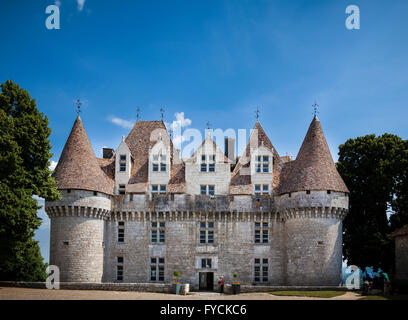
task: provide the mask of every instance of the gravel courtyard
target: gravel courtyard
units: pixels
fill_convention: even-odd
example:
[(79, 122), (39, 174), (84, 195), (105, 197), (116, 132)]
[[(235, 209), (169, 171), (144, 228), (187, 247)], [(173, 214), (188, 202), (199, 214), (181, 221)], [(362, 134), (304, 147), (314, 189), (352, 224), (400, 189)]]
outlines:
[(352, 292), (347, 292), (343, 295), (331, 298), (294, 297), (282, 296), (275, 296), (268, 293), (248, 293), (236, 295), (221, 295), (217, 293), (205, 292), (193, 292), (186, 296), (158, 293), (139, 292), (127, 291), (69, 290), (55, 290), (8, 287), (0, 287), (0, 300), (357, 300), (361, 298), (359, 294)]

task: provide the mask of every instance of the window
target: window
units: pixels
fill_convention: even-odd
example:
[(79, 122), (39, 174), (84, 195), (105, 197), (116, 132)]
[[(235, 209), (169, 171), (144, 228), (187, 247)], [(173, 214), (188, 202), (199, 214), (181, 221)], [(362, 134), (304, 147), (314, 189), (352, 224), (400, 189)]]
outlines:
[(119, 221), (118, 224), (118, 242), (122, 242), (122, 243), (124, 242), (125, 230), (125, 226), (123, 221)]
[(208, 258), (205, 258), (201, 259), (201, 268), (204, 269), (211, 269), (212, 267), (212, 260)]
[(123, 265), (124, 261), (123, 257), (119, 257), (118, 255), (117, 259), (116, 274), (116, 280), (119, 281), (123, 281)]
[(308, 190), (307, 189), (306, 194), (310, 194), (310, 190)]
[(125, 188), (126, 186), (122, 184), (123, 185), (119, 185), (118, 189), (118, 193), (122, 195), (126, 194), (125, 193)]
[(165, 185), (152, 185), (151, 188), (151, 199), (153, 200), (155, 194), (165, 194), (167, 190), (167, 186)]
[(166, 155), (153, 155), (153, 162), (152, 160), (153, 167), (152, 168), (153, 172), (166, 172), (167, 170)]
[(120, 171), (122, 172), (126, 171), (126, 155), (120, 155), (119, 164)]
[(200, 244), (213, 244), (214, 242), (214, 222), (210, 221), (212, 222), (200, 222)]
[(259, 173), (263, 172), (264, 173), (268, 173), (269, 171), (269, 156), (256, 156), (255, 167), (256, 172)]
[(165, 243), (165, 222), (161, 221), (162, 222), (153, 221), (151, 224), (151, 243)]
[(93, 194), (95, 196), (97, 196), (97, 191), (94, 191)]
[(201, 158), (200, 172), (215, 172), (215, 155), (202, 155)]
[(263, 184), (265, 185), (255, 185), (254, 188), (255, 195), (257, 200), (259, 200), (262, 194), (269, 194), (269, 185), (267, 184)]
[(213, 185), (201, 185), (200, 188), (200, 194), (204, 195), (208, 195), (213, 196), (215, 195), (215, 186)]
[(116, 274), (116, 280), (119, 281), (123, 281), (123, 265), (117, 265), (116, 270), (117, 271)]
[(264, 282), (262, 283), (268, 282), (268, 270), (269, 268), (268, 263), (268, 259), (262, 258), (264, 259), (259, 258), (255, 258), (254, 267), (254, 281), (257, 282)]
[(151, 281), (158, 282), (156, 281), (163, 282), (164, 280), (164, 273), (165, 259), (163, 258), (153, 257), (151, 258), (150, 259), (150, 281)]
[(269, 241), (269, 232), (268, 223), (266, 222), (260, 223), (262, 222), (255, 222), (255, 243), (268, 243)]
[(331, 194), (331, 190), (327, 190), (327, 194)]

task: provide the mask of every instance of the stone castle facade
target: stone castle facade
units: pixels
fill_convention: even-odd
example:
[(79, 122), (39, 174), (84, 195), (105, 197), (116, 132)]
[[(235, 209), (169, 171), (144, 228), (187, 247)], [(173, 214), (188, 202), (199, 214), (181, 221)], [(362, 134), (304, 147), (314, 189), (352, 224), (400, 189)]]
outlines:
[(203, 289), (212, 290), (222, 275), (228, 284), (238, 280), (241, 284), (275, 286), (287, 285), (306, 286), (338, 286), (341, 282), (342, 250), (342, 221), (348, 210), (348, 190), (335, 167), (319, 121), (315, 115), (295, 161), (278, 153), (258, 121), (255, 125), (244, 153), (237, 158), (234, 153), (235, 141), (226, 138), (225, 155), (209, 134), (189, 159), (181, 159), (180, 152), (174, 146), (163, 121), (138, 121), (116, 150), (104, 148), (102, 159), (95, 156), (81, 120), (78, 115), (53, 174), (62, 197), (60, 201), (46, 202), (46, 211), (51, 220), (50, 264), (59, 266), (61, 282), (82, 282), (169, 283), (174, 281), (173, 271), (180, 271), (179, 282), (190, 284), (193, 290)]

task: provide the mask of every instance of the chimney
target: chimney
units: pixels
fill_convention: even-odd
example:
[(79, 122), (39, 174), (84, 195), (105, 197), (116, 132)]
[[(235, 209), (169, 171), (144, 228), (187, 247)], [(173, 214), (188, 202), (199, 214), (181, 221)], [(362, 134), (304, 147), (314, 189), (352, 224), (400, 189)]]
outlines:
[(234, 164), (235, 162), (235, 139), (227, 137), (226, 139), (225, 137), (225, 156), (229, 158)]
[(114, 150), (112, 148), (108, 148), (104, 147), (102, 149), (103, 155), (103, 159), (108, 159), (112, 158), (113, 154), (114, 156)]

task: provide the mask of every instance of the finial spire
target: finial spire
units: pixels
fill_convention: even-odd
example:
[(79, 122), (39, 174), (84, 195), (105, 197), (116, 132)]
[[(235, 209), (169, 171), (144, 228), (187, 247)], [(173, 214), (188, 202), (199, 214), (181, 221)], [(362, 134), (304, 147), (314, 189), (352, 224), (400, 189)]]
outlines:
[(164, 119), (164, 113), (166, 111), (162, 108), (160, 108), (161, 116), (161, 118), (162, 122)]
[(316, 100), (312, 106), (314, 109), (314, 117), (317, 117), (317, 113), (319, 113), (318, 110), (319, 105), (316, 103)]
[(140, 109), (141, 108), (137, 107), (137, 121), (141, 120), (140, 119)]
[(80, 109), (82, 104), (80, 101), (80, 99), (77, 99), (76, 104), (77, 102), (77, 114), (79, 115), (81, 111)]
[(207, 121), (206, 125), (208, 130), (209, 130), (211, 125), (209, 121)]
[(255, 112), (256, 121), (258, 122), (259, 118), (259, 116), (260, 112), (258, 106)]

